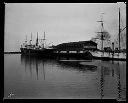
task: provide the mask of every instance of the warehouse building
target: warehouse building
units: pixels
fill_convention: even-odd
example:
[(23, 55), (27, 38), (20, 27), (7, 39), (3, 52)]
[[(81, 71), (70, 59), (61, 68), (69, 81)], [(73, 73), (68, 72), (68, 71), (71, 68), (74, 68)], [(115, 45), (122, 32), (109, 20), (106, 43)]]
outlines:
[(81, 53), (79, 52), (83, 53), (82, 52), (90, 50), (93, 51), (97, 50), (97, 43), (96, 43), (92, 41), (78, 41), (80, 42), (75, 42), (63, 43), (56, 46), (55, 45), (55, 49), (59, 52), (65, 52), (63, 51), (70, 52), (74, 52)]

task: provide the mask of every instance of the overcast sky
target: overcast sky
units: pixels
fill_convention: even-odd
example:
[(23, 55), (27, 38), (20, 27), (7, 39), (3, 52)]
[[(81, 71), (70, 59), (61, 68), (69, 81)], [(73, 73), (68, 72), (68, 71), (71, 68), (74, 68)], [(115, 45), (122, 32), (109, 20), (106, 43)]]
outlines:
[(103, 17), (104, 21), (104, 28), (111, 34), (113, 39), (118, 33), (118, 9), (120, 6), (121, 10), (121, 16), (124, 28), (126, 25), (126, 4), (122, 3), (116, 4), (118, 3), (114, 3), (108, 4), (110, 3), (105, 4), (101, 3), (100, 4), (96, 3), (97, 4), (77, 3), (38, 3), (8, 3), (5, 6), (5, 33), (4, 37), (5, 37), (4, 41), (5, 45), (5, 51), (18, 51), (20, 50), (20, 46), (25, 40), (27, 34), (28, 41), (29, 39), (30, 41), (31, 33), (32, 31), (33, 39), (33, 43), (35, 42), (37, 33), (38, 31), (39, 37), (39, 38), (43, 38), (43, 33), (45, 30), (46, 34), (47, 43), (51, 43), (54, 45), (65, 42), (78, 41), (84, 41), (89, 40), (96, 35), (96, 32), (100, 30), (100, 23), (97, 22), (99, 19), (100, 21), (101, 13), (105, 13)]

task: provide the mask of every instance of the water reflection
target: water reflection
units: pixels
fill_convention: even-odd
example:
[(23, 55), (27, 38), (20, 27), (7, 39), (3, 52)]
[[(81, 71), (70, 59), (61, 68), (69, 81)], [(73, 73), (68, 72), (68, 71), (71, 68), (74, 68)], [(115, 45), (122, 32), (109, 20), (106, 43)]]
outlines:
[[(61, 70), (72, 71), (76, 71), (80, 73), (86, 74), (86, 75), (90, 73), (93, 77), (96, 76), (95, 78), (97, 78), (95, 81), (99, 87), (99, 89), (100, 99), (109, 98), (114, 98), (118, 100), (125, 100), (126, 98), (126, 93), (125, 95), (126, 89), (126, 84), (125, 86), (126, 81), (125, 80), (125, 76), (126, 62), (124, 63), (125, 62), (107, 61), (108, 62), (102, 61), (95, 61), (95, 60), (88, 62), (84, 61), (82, 62), (78, 60), (79, 61), (73, 61), (71, 60), (76, 58), (60, 58), (60, 57), (55, 59), (51, 59), (32, 56), (29, 56), (21, 55), (21, 64), (25, 66), (25, 72), (28, 70), (26, 70), (28, 67), (32, 78), (33, 72), (34, 67), (36, 71), (36, 79), (39, 80), (39, 73), (42, 72), (43, 72), (43, 77), (45, 81), (46, 79), (46, 69), (52, 67), (50, 68), (54, 67), (53, 69), (56, 69), (57, 66), (58, 68), (57, 69)], [(60, 61), (62, 60), (68, 60), (66, 61)], [(70, 60), (72, 61), (67, 61)], [(86, 81), (81, 81), (84, 82)]]
[(121, 90), (120, 77), (120, 72), (119, 63), (118, 61), (118, 66), (117, 71), (118, 75), (117, 73), (117, 78), (118, 84), (117, 82), (118, 88), (117, 86), (118, 94), (117, 100), (118, 98), (118, 100), (122, 99), (121, 96)]
[(74, 61), (76, 62), (72, 61), (67, 61), (69, 62), (65, 61), (61, 61), (62, 59), (67, 60), (77, 59), (75, 58), (67, 58), (69, 59), (65, 58), (59, 58), (61, 57), (54, 59), (50, 59), (52, 58), (48, 59), (35, 56), (23, 55), (21, 55), (21, 62), (24, 66), (25, 64), (25, 70), (27, 65), (28, 67), (29, 65), (29, 68), (32, 75), (32, 64), (35, 65), (36, 65), (36, 69), (37, 77), (38, 79), (38, 71), (39, 73), (38, 69), (38, 65), (41, 64), (42, 64), (43, 70), (44, 75), (45, 75), (44, 70), (45, 72), (44, 65), (48, 63), (49, 65), (49, 62), (52, 66), (52, 64), (56, 64), (57, 65), (62, 67), (59, 69), (64, 69), (73, 70), (73, 71), (75, 70), (81, 72), (88, 72), (86, 71), (96, 72), (97, 68), (97, 66), (93, 65), (82, 65), (81, 66), (80, 61)]
[[(116, 99), (119, 101), (122, 100), (120, 101), (125, 100), (126, 100), (126, 95), (122, 94), (123, 90), (125, 93), (126, 91), (122, 89), (123, 88), (125, 88), (126, 84), (125, 86), (124, 85), (123, 83), (121, 84), (121, 68), (122, 69), (125, 69), (125, 67), (123, 68), (123, 65), (125, 65), (125, 63), (122, 65), (120, 65), (119, 61), (114, 64), (114, 61), (112, 61), (112, 65), (111, 66), (107, 66), (106, 68), (106, 65), (102, 65), (101, 68), (101, 77), (100, 82), (101, 88), (100, 86), (101, 92), (101, 100), (104, 96), (104, 92), (106, 84), (104, 83), (109, 81), (108, 80), (108, 79), (105, 79), (106, 75), (107, 77), (108, 78), (108, 76), (112, 78), (110, 79), (115, 78), (117, 78), (116, 85), (117, 83), (116, 87), (117, 95)], [(125, 79), (125, 76), (122, 75), (123, 78), (122, 79)], [(121, 86), (121, 85), (124, 86), (121, 88)], [(109, 88), (111, 88), (110, 86)]]
[(32, 74), (33, 70), (31, 69), (35, 69), (36, 71), (36, 78), (38, 81), (39, 77), (39, 72), (42, 72), (42, 71), (39, 71), (39, 67), (41, 63), (42, 64), (41, 68), (42, 68), (44, 77), (44, 81), (45, 79), (45, 71), (44, 64), (48, 62), (49, 61), (50, 63), (50, 60), (46, 59), (43, 59), (39, 57), (35, 56), (25, 55), (21, 55), (21, 64), (24, 65), (25, 65), (25, 71), (26, 73), (26, 69), (29, 68), (31, 76), (32, 77), (33, 72)]
[[(65, 69), (71, 69), (79, 71), (79, 72), (83, 72), (83, 73), (88, 71), (95, 72), (96, 72), (97, 68), (97, 66), (93, 65), (81, 65), (77, 60), (76, 62), (72, 61), (67, 61), (69, 62), (65, 61), (58, 61), (59, 64)], [(67, 68), (68, 67), (70, 68)]]
[(104, 95), (103, 91), (104, 89), (104, 76), (103, 71), (104, 73), (104, 68), (105, 67), (101, 66), (101, 77), (100, 82), (101, 88), (100, 86), (101, 92), (100, 91), (101, 96), (101, 100), (102, 99)]
[(45, 79), (45, 72), (44, 65), (44, 61), (43, 64), (43, 69), (44, 81)]

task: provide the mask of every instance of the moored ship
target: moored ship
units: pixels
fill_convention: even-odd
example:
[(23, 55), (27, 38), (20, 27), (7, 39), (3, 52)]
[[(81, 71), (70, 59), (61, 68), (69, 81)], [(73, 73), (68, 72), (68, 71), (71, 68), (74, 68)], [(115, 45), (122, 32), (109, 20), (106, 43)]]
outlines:
[(37, 31), (37, 35), (36, 44), (33, 45), (31, 42), (32, 42), (32, 33), (31, 35), (31, 39), (29, 44), (27, 44), (27, 36), (26, 39), (25, 43), (22, 44), (24, 45), (21, 45), (20, 51), (21, 49), (21, 54), (32, 55), (41, 55), (46, 56), (52, 54), (54, 50), (53, 48), (49, 46), (47, 47), (45, 46), (44, 41), (46, 40), (45, 37), (45, 31), (44, 34), (44, 38), (40, 40), (43, 40), (43, 43), (41, 44), (39, 44), (38, 33)]
[[(114, 44), (115, 44), (113, 40), (113, 42), (111, 41), (110, 40), (110, 39), (107, 41), (111, 42), (112, 46), (113, 47), (103, 47), (103, 42), (105, 39), (105, 37), (107, 33), (104, 29), (103, 19), (103, 15), (100, 21), (97, 21), (101, 23), (101, 31), (100, 32), (96, 32), (100, 34), (100, 37), (98, 38), (93, 38), (96, 40), (97, 39), (101, 40), (101, 50), (94, 52), (89, 52), (94, 56), (92, 57), (96, 59), (109, 60), (122, 60), (126, 61), (126, 49), (123, 50), (120, 45), (121, 43), (121, 35), (122, 37), (121, 32), (123, 31), (127, 28), (125, 26), (122, 30), (121, 28), (120, 25), (121, 27), (120, 23), (121, 19), (120, 8), (119, 9), (119, 19), (118, 17), (119, 21), (118, 20), (119, 24), (119, 32), (117, 36), (118, 36), (118, 40), (117, 41), (118, 47), (115, 47)], [(103, 12), (102, 14), (104, 14)]]

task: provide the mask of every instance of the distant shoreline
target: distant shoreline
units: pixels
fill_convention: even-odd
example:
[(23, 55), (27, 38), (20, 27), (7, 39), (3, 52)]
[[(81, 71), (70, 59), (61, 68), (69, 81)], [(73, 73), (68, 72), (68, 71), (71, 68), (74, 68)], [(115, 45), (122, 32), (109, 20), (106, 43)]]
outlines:
[(21, 54), (21, 52), (4, 52), (4, 54)]

